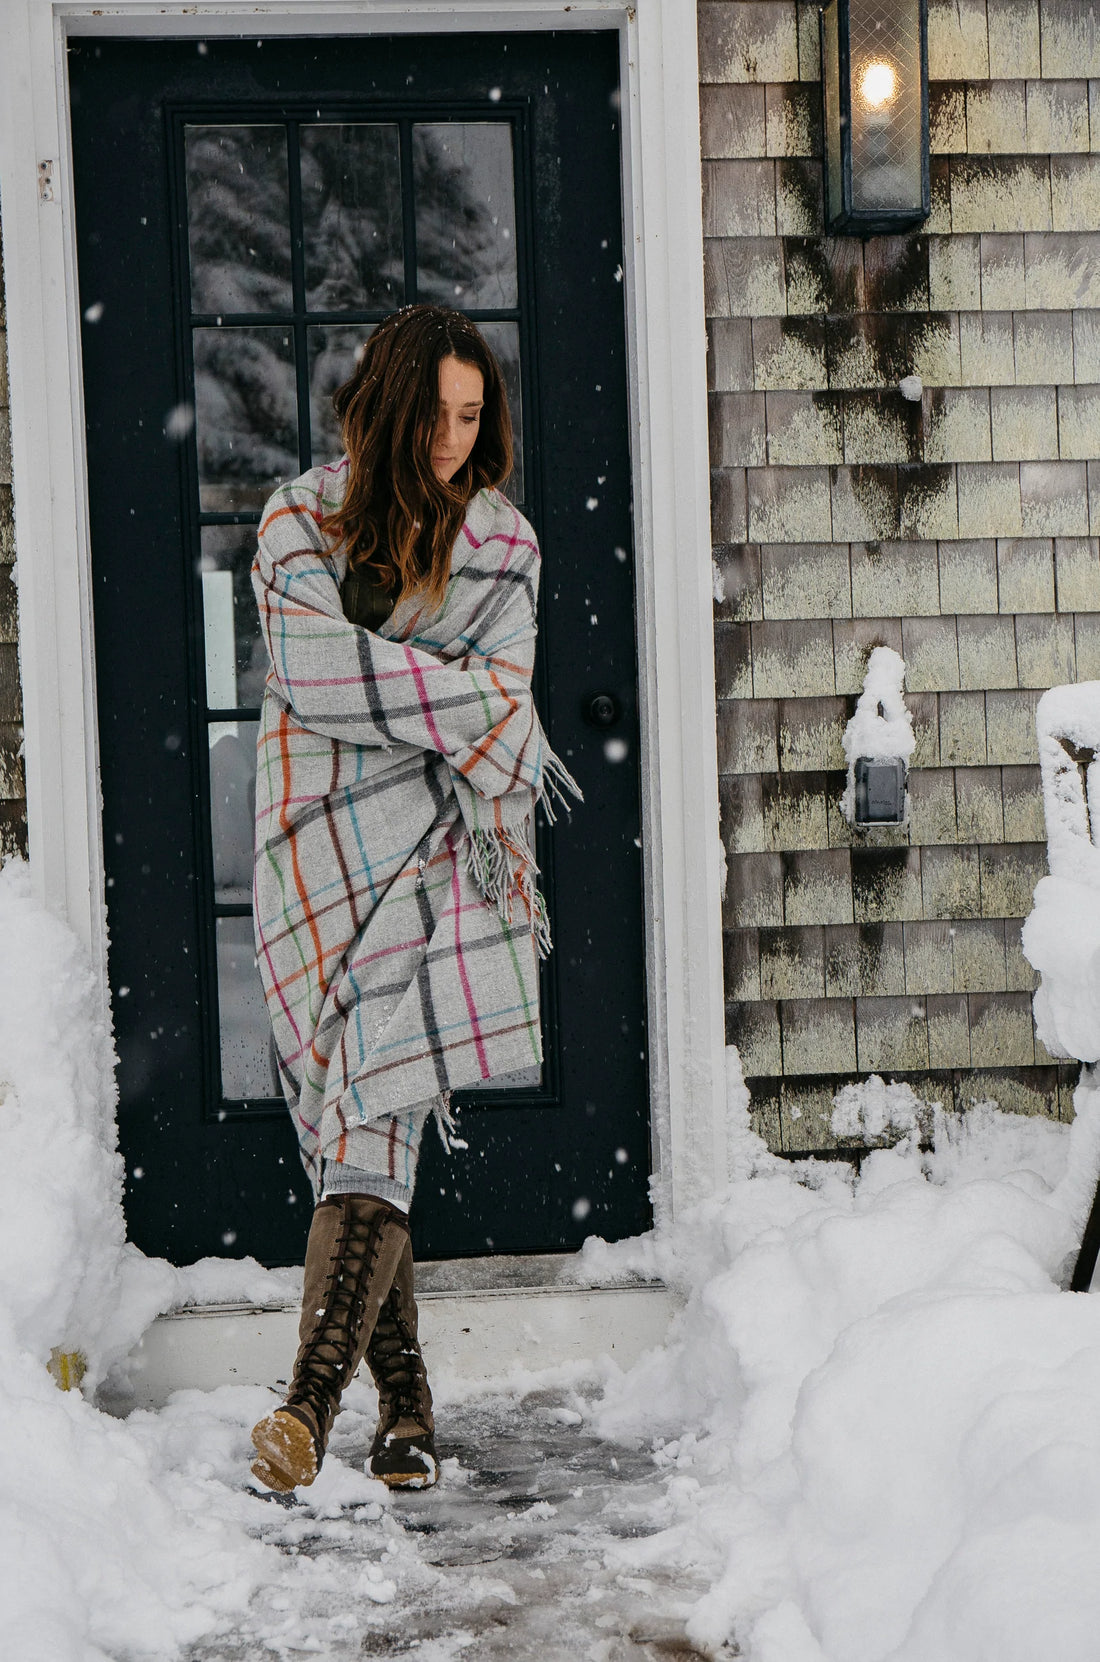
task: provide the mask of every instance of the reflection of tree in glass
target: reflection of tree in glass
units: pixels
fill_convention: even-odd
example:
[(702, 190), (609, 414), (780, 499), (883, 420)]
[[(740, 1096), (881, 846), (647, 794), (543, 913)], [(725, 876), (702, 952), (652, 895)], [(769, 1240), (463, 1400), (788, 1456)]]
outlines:
[(221, 730), (210, 748), (211, 835), (215, 883), (220, 901), (248, 901), (251, 892), (256, 785), (256, 742), (257, 724), (242, 723), (239, 732)]
[(186, 129), (186, 167), (193, 310), (209, 313), (255, 312), (288, 309), (291, 301), (286, 137), (282, 126), (191, 126)]
[(297, 422), (292, 339), (284, 329), (202, 328), (194, 331), (197, 431), (202, 507), (216, 511), (260, 505), (280, 482), (298, 473)]
[(308, 332), (312, 457), (315, 466), (337, 459), (343, 451), (338, 424), (331, 398), (339, 386), (351, 376), (358, 364), (361, 353), (374, 328), (371, 324), (349, 326), (333, 325), (310, 326)]
[(460, 309), (514, 306), (517, 302), (514, 196), (510, 123), (501, 122), (419, 124), (413, 128), (413, 141), (419, 298), (451, 305)]
[(524, 445), (519, 330), (517, 323), (505, 321), (496, 322), (483, 320), (478, 325), (500, 365), (505, 385), (512, 420), (514, 456), (513, 473), (501, 488), (518, 505), (522, 507), (525, 497)]
[(301, 127), (301, 177), (307, 299), (310, 309), (322, 311), (356, 310), (399, 304), (404, 294), (403, 239), (398, 128), (388, 124), (323, 125)]
[[(286, 130), (272, 125), (188, 126), (186, 148), (193, 306), (213, 315), (288, 312), (292, 307)], [(302, 221), (308, 306), (313, 312), (386, 311), (404, 299), (403, 232), (398, 134), (394, 123), (316, 123), (301, 126)], [(515, 306), (517, 297), (511, 126), (505, 121), (416, 123), (412, 132), (420, 298), (465, 310)], [(197, 327), (194, 334), (196, 429), (203, 508), (227, 510), (260, 506), (275, 485), (299, 471), (292, 339), (284, 327)], [(352, 370), (370, 325), (312, 325), (308, 328), (314, 460), (327, 461), (340, 452), (339, 437), (331, 410), (331, 394)], [(497, 325), (507, 336), (494, 342), (504, 359), (517, 430), (520, 416), (515, 325)]]

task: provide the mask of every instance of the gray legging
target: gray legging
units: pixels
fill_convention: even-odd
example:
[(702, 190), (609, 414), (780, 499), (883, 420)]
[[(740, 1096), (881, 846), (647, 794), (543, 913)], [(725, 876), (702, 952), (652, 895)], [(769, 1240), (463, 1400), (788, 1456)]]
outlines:
[(415, 1104), (364, 1125), (351, 1127), (324, 1155), (323, 1196), (345, 1193), (366, 1193), (387, 1200), (407, 1213), (411, 1204), (422, 1135), (425, 1123), (437, 1104), (433, 1101)]

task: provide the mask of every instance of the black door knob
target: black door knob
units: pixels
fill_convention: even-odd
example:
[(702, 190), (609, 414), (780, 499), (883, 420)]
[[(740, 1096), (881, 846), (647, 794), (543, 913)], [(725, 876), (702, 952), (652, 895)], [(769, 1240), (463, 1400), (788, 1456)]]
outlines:
[(603, 693), (592, 698), (587, 707), (586, 717), (589, 722), (598, 727), (611, 727), (620, 717), (620, 708), (618, 702), (611, 694)]

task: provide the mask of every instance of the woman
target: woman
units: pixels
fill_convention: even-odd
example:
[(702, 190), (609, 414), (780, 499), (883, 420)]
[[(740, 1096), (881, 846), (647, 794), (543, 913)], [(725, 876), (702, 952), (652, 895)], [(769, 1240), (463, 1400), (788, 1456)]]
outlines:
[(287, 1400), (254, 1427), (255, 1475), (277, 1491), (314, 1481), (343, 1389), (365, 1356), (378, 1388), (380, 1412), (370, 1469), (392, 1487), (429, 1486), (438, 1476), (430, 1393), (419, 1349), (408, 1217), (423, 1126), (433, 1113), (447, 1142), (450, 1091), (541, 1061), (537, 961), (551, 945), (531, 845), (533, 805), (577, 786), (547, 746), (531, 697), (539, 555), (533, 530), (499, 490), (513, 466), (510, 421), (501, 371), (479, 331), (457, 312), (421, 305), (394, 313), (372, 333), (354, 376), (334, 395), (346, 456), (279, 489), (265, 507), (253, 577), (271, 663), (258, 738), (255, 910), (258, 956), (284, 1090), (317, 1201), (308, 1241), (299, 1351)]

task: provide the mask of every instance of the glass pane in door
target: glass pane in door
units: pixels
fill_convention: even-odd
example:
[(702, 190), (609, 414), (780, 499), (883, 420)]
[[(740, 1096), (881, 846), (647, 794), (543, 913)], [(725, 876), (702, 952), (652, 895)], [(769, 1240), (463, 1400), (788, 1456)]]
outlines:
[(500, 364), (506, 387), (513, 427), (514, 463), (512, 479), (504, 485), (505, 492), (521, 507), (525, 500), (525, 485), (523, 451), (523, 419), (519, 327), (517, 323), (484, 321), (478, 326)]
[[(331, 396), (352, 373), (378, 316), (401, 304), (407, 295), (482, 314), (481, 327), (502, 364), (513, 419), (516, 467), (507, 489), (523, 502), (523, 420), (512, 128), (510, 121), (328, 121), (319, 117), (281, 124), (189, 124), (185, 129), (200, 540), (199, 576), (209, 767), (209, 835), (213, 888), (207, 897), (216, 942), (218, 1035), (223, 1097), (250, 1101), (279, 1095), (268, 1057), (268, 1025), (252, 955), (251, 921), (238, 915), (250, 902), (255, 786), (255, 720), (268, 670), (250, 578), (259, 512), (271, 492), (303, 466), (299, 435), (308, 427), (313, 464), (337, 460), (343, 448)], [(535, 1086), (538, 1069), (491, 1082), (490, 1088)], [(415, 262), (404, 240), (408, 223), (416, 225)], [(300, 379), (298, 353), (305, 353), (309, 375)], [(412, 172), (402, 176), (402, 143)], [(232, 516), (247, 523), (209, 523)], [(266, 325), (255, 314), (276, 313)]]
[(395, 124), (330, 124), (303, 125), (300, 130), (303, 235), (307, 308), (322, 312), (358, 310), (399, 305), (404, 293), (403, 238), (400, 167), (399, 130)]
[(207, 709), (216, 710), (259, 707), (268, 670), (267, 650), (262, 639), (250, 573), (256, 550), (256, 528), (253, 524), (209, 525), (202, 527), (200, 568), (202, 589), (204, 649)]
[(465, 310), (515, 307), (518, 301), (512, 139), (510, 122), (427, 122), (413, 127), (413, 161), (419, 298)]
[(211, 722), (208, 730), (210, 757), (210, 825), (216, 902), (220, 905), (249, 903), (251, 899), (255, 811), (257, 722)]
[(216, 926), (221, 1075), (222, 1095), (229, 1100), (252, 1100), (279, 1097), (280, 1087), (272, 1053), (271, 1034), (259, 974), (256, 964), (252, 919), (246, 916), (218, 918)]
[(200, 501), (201, 510), (219, 512), (260, 508), (274, 489), (299, 472), (294, 346), (292, 333), (285, 327), (201, 327), (194, 330), (195, 397)]
[(192, 125), (184, 129), (192, 310), (198, 313), (253, 313), (289, 309), (291, 302), (291, 257), (286, 132), (282, 125)]
[(336, 460), (344, 453), (338, 423), (332, 404), (332, 395), (354, 372), (363, 348), (374, 328), (372, 324), (351, 325), (311, 325), (307, 331), (310, 388), (312, 461), (315, 466)]

